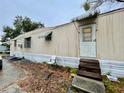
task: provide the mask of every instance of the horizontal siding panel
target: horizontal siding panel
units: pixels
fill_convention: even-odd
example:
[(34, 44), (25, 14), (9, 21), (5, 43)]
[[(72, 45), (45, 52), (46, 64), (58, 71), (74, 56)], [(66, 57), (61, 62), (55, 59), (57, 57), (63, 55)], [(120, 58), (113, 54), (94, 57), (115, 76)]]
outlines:
[(104, 75), (107, 75), (105, 74), (109, 73), (113, 76), (122, 77), (124, 77), (124, 62), (123, 61), (119, 61), (105, 60), (99, 60), (100, 62), (101, 73)]

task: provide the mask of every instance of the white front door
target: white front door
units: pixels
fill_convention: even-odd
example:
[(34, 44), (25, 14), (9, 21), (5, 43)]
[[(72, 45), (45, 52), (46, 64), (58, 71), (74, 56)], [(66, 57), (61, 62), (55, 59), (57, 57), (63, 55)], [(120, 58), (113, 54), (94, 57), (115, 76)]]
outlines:
[(80, 40), (80, 56), (83, 57), (96, 57), (96, 25), (94, 24), (90, 25), (89, 25), (81, 27)]

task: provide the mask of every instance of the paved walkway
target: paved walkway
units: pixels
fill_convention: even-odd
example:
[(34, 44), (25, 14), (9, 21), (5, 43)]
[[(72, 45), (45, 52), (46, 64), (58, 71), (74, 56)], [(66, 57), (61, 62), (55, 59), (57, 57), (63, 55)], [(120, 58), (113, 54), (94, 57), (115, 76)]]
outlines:
[[(14, 84), (16, 81), (20, 79), (24, 78), (25, 74), (22, 69), (20, 69), (15, 66), (6, 60), (3, 60), (3, 68), (1, 72), (0, 70), (0, 93), (21, 93), (23, 92), (14, 91), (16, 92), (11, 92), (9, 90), (13, 91), (18, 88), (19, 89), (17, 84), (15, 88), (15, 84)], [(6, 92), (1, 91), (3, 90), (6, 90)], [(14, 85), (14, 86), (13, 88), (13, 83)], [(9, 92), (7, 92), (8, 90)]]

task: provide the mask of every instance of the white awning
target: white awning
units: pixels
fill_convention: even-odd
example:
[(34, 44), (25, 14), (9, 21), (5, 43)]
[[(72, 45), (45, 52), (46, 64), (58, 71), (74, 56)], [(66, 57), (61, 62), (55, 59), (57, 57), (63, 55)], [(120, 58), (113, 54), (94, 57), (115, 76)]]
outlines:
[(44, 38), (50, 34), (52, 32), (43, 32), (45, 33), (41, 33), (43, 34), (38, 37), (40, 38)]

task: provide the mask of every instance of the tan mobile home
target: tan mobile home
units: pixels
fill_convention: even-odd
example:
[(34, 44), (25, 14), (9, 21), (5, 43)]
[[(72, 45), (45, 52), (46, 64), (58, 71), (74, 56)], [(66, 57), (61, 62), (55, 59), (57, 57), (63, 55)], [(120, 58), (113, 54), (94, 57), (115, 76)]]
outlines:
[[(27, 33), (22, 34), (19, 36), (15, 38), (11, 41), (11, 46), (10, 48), (11, 52), (11, 56), (23, 57), (30, 60), (38, 62), (42, 62), (46, 61), (46, 62), (51, 60), (53, 56), (56, 56), (56, 61), (60, 62), (57, 64), (65, 65), (63, 66), (68, 66), (77, 67), (79, 62), (79, 46), (78, 41), (79, 41), (78, 31), (75, 26), (76, 26), (76, 23), (72, 22), (69, 23), (53, 27), (47, 28), (40, 28), (33, 31), (31, 31)], [(70, 60), (73, 63), (71, 64), (70, 65)]]
[[(85, 14), (79, 17), (74, 18), (72, 22), (65, 24), (53, 27), (47, 28), (40, 28), (30, 32), (22, 34), (11, 41), (11, 46), (10, 48), (12, 57), (14, 55), (18, 57), (23, 57), (30, 60), (37, 62), (50, 61), (54, 57), (57, 63), (57, 64), (65, 66), (78, 67), (80, 57), (81, 58), (93, 59), (97, 59), (100, 61), (100, 65), (102, 70), (102, 74), (108, 73), (109, 71), (113, 75), (120, 76), (124, 76), (124, 42), (123, 44), (124, 36), (124, 3), (117, 3), (118, 7), (112, 7), (112, 9), (110, 9), (99, 12), (95, 10), (90, 12), (89, 10), (86, 14)], [(103, 9), (102, 8), (103, 6), (109, 4), (104, 4), (97, 8)]]
[[(41, 54), (53, 55), (62, 56), (76, 57), (80, 56), (78, 54), (78, 41), (77, 43), (78, 39), (78, 32), (75, 27), (74, 24), (75, 23), (68, 23), (66, 24), (54, 27), (48, 28), (40, 28), (30, 32), (23, 34), (19, 36), (14, 39), (13, 40), (11, 46), (11, 53), (14, 54), (14, 52), (28, 53)], [(30, 38), (29, 43), (30, 41), (30, 45), (29, 47), (25, 46), (27, 42), (26, 43), (26, 39), (27, 39)], [(49, 40), (46, 39), (47, 36), (50, 36), (51, 39)]]

